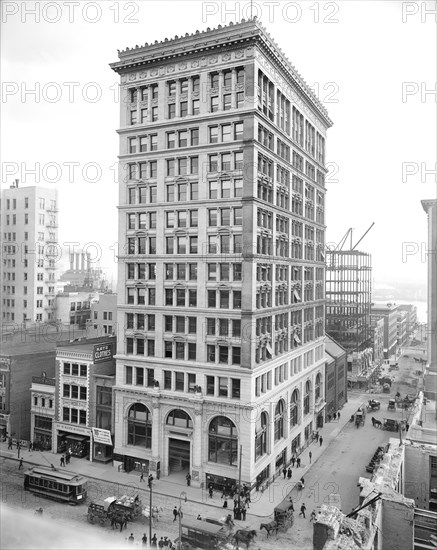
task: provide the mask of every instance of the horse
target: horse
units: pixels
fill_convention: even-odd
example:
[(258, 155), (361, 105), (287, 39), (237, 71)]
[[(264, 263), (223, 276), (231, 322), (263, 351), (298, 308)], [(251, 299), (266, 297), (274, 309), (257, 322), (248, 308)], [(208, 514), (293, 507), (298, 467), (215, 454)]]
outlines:
[(380, 428), (381, 428), (382, 424), (382, 422), (373, 417), (371, 418), (373, 427)]
[(123, 528), (127, 529), (127, 525), (129, 520), (126, 514), (122, 513), (113, 513), (109, 516), (111, 523), (111, 527), (112, 529), (120, 527), (120, 532), (122, 532)]
[(271, 533), (275, 533), (277, 534), (278, 529), (278, 525), (276, 521), (277, 520), (274, 520), (268, 523), (261, 523), (260, 527), (260, 531), (263, 529), (265, 529), (267, 533), (267, 538), (269, 537)]
[(235, 540), (237, 550), (239, 549), (239, 544), (240, 542), (246, 544), (246, 546), (247, 550), (249, 549), (250, 544), (257, 535), (257, 532), (254, 530), (246, 531), (248, 530), (241, 530), (241, 529), (236, 531), (236, 532), (233, 536), (233, 540)]

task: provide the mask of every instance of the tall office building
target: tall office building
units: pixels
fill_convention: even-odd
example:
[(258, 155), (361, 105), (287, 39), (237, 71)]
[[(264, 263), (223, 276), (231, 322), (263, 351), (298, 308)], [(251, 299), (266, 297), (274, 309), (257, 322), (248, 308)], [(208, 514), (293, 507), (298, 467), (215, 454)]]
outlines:
[(119, 61), (110, 65), (121, 77), (119, 223), (118, 349), (115, 394), (116, 419), (114, 464), (127, 470), (144, 469), (164, 475), (182, 471), (190, 472), (193, 484), (212, 484), (217, 488), (237, 482), (240, 457), (243, 483), (260, 486), (306, 445), (324, 414), (324, 331), (325, 147), (326, 131), (332, 124), (324, 107), (262, 26), (254, 19), (119, 52)]
[(1, 219), (0, 223), (2, 242), (1, 281), (2, 288), (1, 309), (1, 322), (27, 326), (31, 323), (54, 320), (54, 307), (56, 272), (56, 260), (59, 253), (57, 245), (58, 211), (57, 191), (37, 186), (20, 187), (17, 179), (9, 189), (2, 190), (1, 199)]

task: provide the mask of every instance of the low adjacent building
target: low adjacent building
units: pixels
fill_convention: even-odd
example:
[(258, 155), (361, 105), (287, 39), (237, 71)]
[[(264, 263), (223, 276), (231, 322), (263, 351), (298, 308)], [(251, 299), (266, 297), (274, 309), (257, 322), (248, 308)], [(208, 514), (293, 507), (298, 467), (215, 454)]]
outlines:
[(115, 361), (113, 357), (117, 340), (113, 337), (82, 339), (57, 347), (56, 385), (58, 404), (58, 410), (54, 430), (55, 443), (57, 452), (64, 452), (69, 448), (73, 455), (80, 458), (88, 457), (90, 461), (97, 460), (105, 461), (112, 458), (112, 434), (113, 430), (112, 413), (112, 397), (107, 396), (115, 378)]
[(325, 398), (326, 402), (325, 417), (329, 414), (336, 412), (347, 402), (347, 363), (346, 350), (331, 338), (327, 336), (325, 342), (325, 348), (327, 359), (325, 369)]
[(69, 332), (60, 330), (49, 324), (42, 324), (33, 331), (19, 331), (2, 336), (0, 358), (0, 437), (4, 439), (7, 436), (29, 442), (31, 435), (31, 389), (33, 377), (43, 377), (47, 379), (55, 376), (55, 363), (57, 342), (69, 340), (70, 336)]
[(30, 440), (33, 444), (34, 448), (46, 451), (53, 451), (53, 432), (56, 410), (56, 379), (47, 377), (44, 371), (41, 376), (32, 376), (32, 385), (30, 389), (31, 397), (31, 417)]

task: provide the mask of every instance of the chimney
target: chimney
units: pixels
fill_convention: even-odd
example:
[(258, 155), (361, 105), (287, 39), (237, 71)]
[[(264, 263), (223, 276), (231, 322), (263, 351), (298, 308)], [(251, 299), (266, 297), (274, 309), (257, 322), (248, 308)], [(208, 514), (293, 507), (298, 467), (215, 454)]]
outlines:
[(19, 186), (19, 179), (15, 179), (15, 187), (18, 188)]

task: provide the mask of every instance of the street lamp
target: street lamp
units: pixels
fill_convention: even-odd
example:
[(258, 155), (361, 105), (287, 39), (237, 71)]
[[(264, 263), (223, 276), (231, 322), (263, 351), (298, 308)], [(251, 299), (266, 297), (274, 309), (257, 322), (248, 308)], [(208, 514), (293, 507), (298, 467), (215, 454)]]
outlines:
[(181, 501), (183, 497), (185, 502), (187, 502), (187, 495), (185, 491), (180, 492), (179, 501), (179, 507), (178, 511), (179, 525), (179, 550), (181, 550), (182, 546), (182, 510), (181, 506), (182, 502)]

